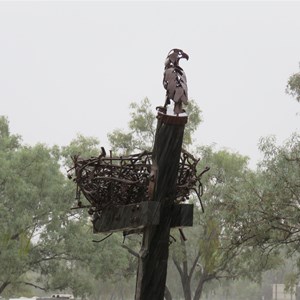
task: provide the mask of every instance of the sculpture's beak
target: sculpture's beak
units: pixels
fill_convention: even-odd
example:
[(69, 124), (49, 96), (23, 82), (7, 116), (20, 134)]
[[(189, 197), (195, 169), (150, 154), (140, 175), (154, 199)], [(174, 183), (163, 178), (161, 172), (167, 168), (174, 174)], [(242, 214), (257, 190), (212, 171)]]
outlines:
[(187, 58), (185, 59), (189, 60), (189, 58), (188, 54), (187, 54), (184, 52), (182, 52), (182, 58)]

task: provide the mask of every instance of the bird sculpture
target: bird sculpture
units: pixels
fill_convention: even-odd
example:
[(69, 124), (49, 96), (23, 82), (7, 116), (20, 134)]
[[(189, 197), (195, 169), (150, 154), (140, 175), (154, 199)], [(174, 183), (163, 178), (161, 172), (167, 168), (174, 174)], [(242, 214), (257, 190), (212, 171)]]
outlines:
[(179, 60), (182, 58), (189, 59), (189, 57), (186, 53), (179, 49), (172, 49), (168, 54), (165, 63), (165, 68), (163, 80), (163, 85), (166, 90), (166, 99), (164, 107), (166, 108), (170, 103), (170, 99), (174, 101), (174, 113), (177, 115), (183, 112), (182, 103), (186, 105), (188, 101), (187, 82), (185, 73), (179, 65)]

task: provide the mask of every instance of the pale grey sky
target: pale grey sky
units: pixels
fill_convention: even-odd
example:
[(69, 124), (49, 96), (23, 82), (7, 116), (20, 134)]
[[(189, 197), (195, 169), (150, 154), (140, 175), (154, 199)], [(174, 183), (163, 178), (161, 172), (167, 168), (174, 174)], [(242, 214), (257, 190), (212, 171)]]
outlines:
[(300, 2), (225, 2), (170, 2), (141, 2), (59, 1), (23, 2), (1, 1), (0, 6), (0, 114), (9, 117), (11, 132), (21, 134), (24, 142), (31, 145), (41, 142), (51, 145), (67, 145), (78, 133), (99, 138), (102, 145), (108, 147), (107, 134), (116, 128), (125, 128), (129, 120), (128, 103), (148, 97), (155, 106), (164, 104), (165, 91), (162, 85), (162, 77), (165, 57), (170, 49), (177, 47), (182, 49), (190, 55), (190, 60), (181, 62), (188, 79), (189, 97), (197, 101), (203, 112), (204, 121), (198, 131), (196, 137), (199, 144), (214, 144), (250, 156), (253, 164), (259, 159), (257, 144), (261, 136), (276, 135), (280, 142), (299, 130), (300, 116), (295, 114), (300, 111), (300, 104), (285, 93), (285, 87), (289, 76), (299, 70), (300, 54)]

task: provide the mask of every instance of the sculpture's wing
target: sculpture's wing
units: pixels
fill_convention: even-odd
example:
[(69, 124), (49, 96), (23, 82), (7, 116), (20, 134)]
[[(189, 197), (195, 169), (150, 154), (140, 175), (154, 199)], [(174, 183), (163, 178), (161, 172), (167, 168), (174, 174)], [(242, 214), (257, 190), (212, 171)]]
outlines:
[(182, 70), (181, 80), (185, 82), (185, 84), (187, 84), (187, 80), (185, 72)]
[(173, 99), (175, 103), (179, 102), (184, 94), (184, 89), (180, 86), (176, 88), (175, 92), (174, 99)]
[(175, 94), (176, 86), (176, 78), (173, 78), (175, 79), (171, 79), (168, 83), (167, 86), (167, 90), (171, 98), (173, 98), (174, 92)]
[(168, 84), (172, 79), (175, 76), (174, 72), (174, 68), (169, 68), (165, 70), (163, 80), (163, 84), (165, 89), (167, 89)]
[(165, 70), (164, 79), (164, 86), (167, 91), (167, 94), (168, 98), (173, 99), (176, 90), (177, 82), (177, 75), (174, 68), (170, 68)]
[(187, 79), (184, 71), (182, 69), (182, 74), (180, 78), (180, 83), (184, 91), (184, 95), (182, 97), (182, 99), (181, 99), (184, 104), (187, 104), (188, 98), (188, 94)]
[(186, 92), (184, 90), (184, 92), (181, 98), (181, 100), (186, 106), (188, 103), (188, 97)]
[(187, 104), (188, 98), (188, 88), (186, 82), (181, 81), (181, 85), (183, 89), (184, 93), (182, 97), (182, 102), (185, 104)]

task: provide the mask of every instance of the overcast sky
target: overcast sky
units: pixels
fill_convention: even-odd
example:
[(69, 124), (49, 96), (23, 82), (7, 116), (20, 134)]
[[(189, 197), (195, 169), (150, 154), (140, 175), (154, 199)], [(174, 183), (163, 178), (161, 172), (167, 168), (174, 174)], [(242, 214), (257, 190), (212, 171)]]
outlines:
[(98, 137), (102, 145), (108, 147), (107, 134), (116, 128), (126, 128), (129, 120), (129, 103), (148, 97), (155, 107), (164, 103), (165, 91), (162, 85), (162, 79), (165, 57), (172, 48), (180, 48), (190, 55), (190, 60), (181, 62), (188, 78), (189, 98), (196, 100), (202, 110), (203, 121), (196, 135), (197, 143), (206, 145), (215, 144), (251, 157), (251, 164), (256, 163), (260, 156), (257, 145), (260, 137), (276, 135), (281, 143), (294, 132), (299, 132), (300, 116), (300, 104), (284, 92), (289, 75), (299, 71), (300, 53), (300, 2), (186, 2), (142, 2), (58, 1), (52, 2), (0, 1), (0, 114), (9, 117), (11, 133), (19, 133), (26, 144), (40, 143), (66, 145), (80, 133), (84, 135)]

